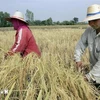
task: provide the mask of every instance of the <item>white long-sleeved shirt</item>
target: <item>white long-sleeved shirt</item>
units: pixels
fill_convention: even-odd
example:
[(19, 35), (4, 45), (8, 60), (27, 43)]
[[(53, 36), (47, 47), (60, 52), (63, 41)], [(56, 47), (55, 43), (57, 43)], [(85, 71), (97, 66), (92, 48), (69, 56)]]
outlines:
[(76, 46), (75, 51), (74, 58), (76, 62), (81, 61), (81, 57), (87, 47), (88, 47), (89, 51), (90, 59), (89, 59), (91, 66), (91, 70), (90, 71), (86, 76), (88, 79), (89, 80), (93, 79), (94, 80), (98, 83), (100, 83), (100, 34), (99, 32), (96, 36), (96, 29), (95, 31), (92, 27), (88, 27), (82, 35)]

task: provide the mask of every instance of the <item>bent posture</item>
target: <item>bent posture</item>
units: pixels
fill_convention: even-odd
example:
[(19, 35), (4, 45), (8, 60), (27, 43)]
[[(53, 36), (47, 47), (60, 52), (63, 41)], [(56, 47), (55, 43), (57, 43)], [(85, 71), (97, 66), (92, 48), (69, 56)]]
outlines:
[(22, 13), (18, 11), (16, 11), (12, 17), (8, 18), (6, 18), (6, 20), (11, 22), (14, 28), (15, 31), (16, 29), (15, 40), (14, 45), (12, 47), (9, 51), (5, 56), (9, 55), (13, 55), (15, 53), (20, 52), (20, 54), (23, 58), (24, 57), (30, 53), (34, 52), (35, 53), (39, 56), (41, 55), (40, 51), (37, 45), (34, 37), (32, 33), (32, 32), (28, 26), (28, 24), (24, 19), (24, 17)]
[(85, 20), (83, 21), (88, 21), (88, 25), (89, 23), (90, 27), (88, 27), (82, 35), (76, 46), (75, 50), (75, 54), (74, 55), (77, 66), (77, 67), (81, 67), (82, 65), (81, 57), (87, 47), (88, 47), (89, 51), (90, 60), (89, 58), (91, 69), (88, 74), (85, 75), (86, 79), (89, 81), (95, 81), (96, 83), (100, 83), (100, 5), (95, 4), (90, 6), (89, 6), (87, 10), (87, 16)]

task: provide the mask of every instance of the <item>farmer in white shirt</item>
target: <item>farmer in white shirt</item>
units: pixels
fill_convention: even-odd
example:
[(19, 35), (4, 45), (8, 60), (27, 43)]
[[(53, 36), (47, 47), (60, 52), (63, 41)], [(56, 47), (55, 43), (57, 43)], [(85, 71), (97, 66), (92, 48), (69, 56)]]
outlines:
[(88, 21), (88, 23), (90, 27), (88, 27), (82, 35), (76, 46), (75, 51), (74, 57), (77, 67), (77, 68), (81, 68), (82, 66), (82, 64), (81, 57), (87, 47), (88, 47), (89, 51), (90, 60), (89, 58), (91, 69), (88, 74), (85, 75), (85, 79), (89, 81), (89, 82), (94, 81), (95, 81), (95, 82), (100, 84), (100, 5), (95, 4), (90, 6), (89, 6), (87, 10), (87, 16), (84, 21)]

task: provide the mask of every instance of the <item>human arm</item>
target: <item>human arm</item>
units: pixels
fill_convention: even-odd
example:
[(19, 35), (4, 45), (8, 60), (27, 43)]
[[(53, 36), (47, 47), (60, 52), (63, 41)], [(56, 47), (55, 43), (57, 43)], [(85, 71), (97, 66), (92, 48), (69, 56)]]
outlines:
[(94, 81), (96, 81), (96, 83), (100, 83), (100, 53), (97, 55), (99, 55), (98, 60), (94, 66), (93, 67), (88, 74), (85, 75), (87, 78), (89, 82)]
[(22, 52), (24, 51), (27, 44), (26, 35), (27, 37), (26, 33), (27, 33), (25, 29), (20, 29), (15, 36), (15, 41), (13, 45), (10, 50), (6, 53), (5, 52), (4, 57), (6, 60), (8, 56), (11, 56), (15, 54), (13, 53)]
[(26, 35), (26, 31), (24, 29), (20, 29), (16, 36), (14, 45), (12, 47), (10, 51), (15, 52), (13, 53), (20, 52), (24, 51), (24, 50), (27, 44)]
[(74, 53), (74, 60), (76, 63), (77, 70), (80, 66), (81, 69), (83, 65), (82, 64), (81, 57), (88, 45), (88, 31), (86, 30), (82, 35), (80, 39), (76, 45)]

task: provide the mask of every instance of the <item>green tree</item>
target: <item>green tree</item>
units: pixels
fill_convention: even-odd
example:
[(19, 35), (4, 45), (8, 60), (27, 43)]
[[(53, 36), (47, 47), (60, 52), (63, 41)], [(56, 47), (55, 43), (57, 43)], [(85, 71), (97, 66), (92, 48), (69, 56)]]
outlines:
[(47, 20), (43, 20), (41, 23), (41, 25), (47, 25)]
[(69, 25), (75, 25), (75, 21), (71, 20), (69, 23)]
[(53, 22), (51, 16), (48, 20), (47, 18), (47, 25), (52, 25)]
[(11, 23), (5, 20), (5, 18), (10, 17), (10, 14), (6, 12), (2, 12), (1, 10), (0, 15), (0, 27), (4, 27), (8, 26), (6, 27), (11, 26)]
[(35, 20), (34, 23), (34, 25), (41, 25), (41, 21), (39, 20)]
[(56, 24), (59, 25), (60, 25), (60, 21), (57, 21)]
[(33, 12), (27, 9), (26, 12), (25, 17), (26, 15), (26, 19), (29, 24), (33, 24), (34, 22), (34, 16)]
[(64, 21), (60, 24), (65, 25), (70, 25), (70, 22), (68, 21)]
[(75, 23), (79, 23), (78, 22), (79, 19), (76, 17), (74, 17), (73, 20)]

